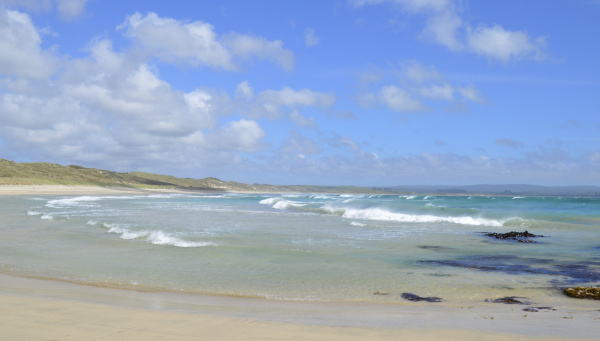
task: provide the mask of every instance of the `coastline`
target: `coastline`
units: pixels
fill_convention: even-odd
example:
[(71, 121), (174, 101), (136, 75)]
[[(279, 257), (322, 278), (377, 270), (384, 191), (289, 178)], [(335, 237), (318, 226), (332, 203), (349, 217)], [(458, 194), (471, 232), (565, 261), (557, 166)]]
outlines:
[(417, 339), (422, 340), (546, 340), (595, 340), (595, 332), (600, 314), (582, 311), (551, 311), (527, 313), (506, 305), (483, 304), (476, 307), (457, 307), (423, 303), (405, 305), (361, 303), (272, 301), (258, 299), (148, 292), (92, 287), (46, 280), (0, 275), (0, 314), (5, 317), (0, 321), (0, 339), (55, 340), (99, 339), (156, 340), (194, 340), (198, 339), (233, 340), (265, 340), (365, 340)]
[[(389, 340), (393, 339), (446, 340), (591, 340), (597, 337), (595, 331), (600, 321), (600, 310), (592, 304), (564, 304), (555, 306), (556, 310), (523, 311), (521, 306), (481, 302), (473, 306), (462, 306), (443, 303), (406, 302), (401, 304), (371, 303), (290, 301), (161, 292), (143, 292), (132, 290), (81, 285), (74, 283), (22, 277), (0, 273), (0, 313), (5, 318), (0, 320), (0, 339), (55, 340), (102, 339), (153, 340), (194, 340), (199, 339), (234, 340), (244, 339), (303, 340)], [(0, 187), (0, 195), (120, 195), (164, 193), (197, 193), (188, 191), (82, 186), (8, 185)]]
[(118, 195), (137, 194), (168, 193), (204, 193), (202, 192), (193, 192), (174, 189), (147, 189), (143, 188), (115, 187), (87, 186), (53, 185), (0, 185), (0, 195)]

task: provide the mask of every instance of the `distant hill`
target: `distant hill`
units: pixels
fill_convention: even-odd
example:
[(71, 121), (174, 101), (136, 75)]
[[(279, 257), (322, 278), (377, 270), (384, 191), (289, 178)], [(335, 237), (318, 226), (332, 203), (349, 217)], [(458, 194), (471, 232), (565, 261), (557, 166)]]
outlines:
[(230, 181), (223, 181), (212, 177), (201, 179), (179, 178), (172, 176), (140, 172), (123, 173), (84, 167), (75, 165), (63, 166), (58, 164), (44, 163), (18, 163), (0, 158), (0, 185), (78, 185), (112, 187), (153, 188), (200, 191), (275, 193), (327, 193), (338, 194), (343, 193), (366, 194), (437, 194), (460, 195), (487, 195), (540, 196), (587, 196), (600, 197), (600, 186), (543, 186), (520, 184), (494, 185), (444, 186), (405, 186), (375, 187), (371, 188), (350, 186), (302, 186), (298, 185), (278, 186), (263, 184), (247, 184)]
[(200, 191), (240, 192), (281, 193), (297, 192), (304, 193), (353, 193), (376, 194), (385, 194), (389, 192), (368, 188), (349, 186), (278, 186), (259, 184), (252, 185), (230, 181), (224, 181), (211, 177), (202, 179), (179, 178), (171, 176), (140, 172), (122, 173), (73, 165), (66, 166), (48, 163), (18, 163), (0, 158), (0, 185), (78, 185), (112, 187), (155, 188)]
[(600, 186), (546, 186), (522, 184), (513, 184), (499, 185), (482, 184), (478, 185), (452, 186), (392, 186), (387, 189), (394, 191), (417, 193), (424, 193), (469, 194), (515, 195), (534, 196), (587, 196), (600, 197)]

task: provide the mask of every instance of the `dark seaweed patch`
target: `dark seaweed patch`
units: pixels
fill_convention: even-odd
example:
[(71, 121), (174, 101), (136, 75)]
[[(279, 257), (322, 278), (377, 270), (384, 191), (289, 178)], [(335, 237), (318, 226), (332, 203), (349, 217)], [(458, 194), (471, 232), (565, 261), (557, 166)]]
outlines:
[(440, 302), (444, 301), (441, 298), (437, 297), (422, 297), (415, 294), (409, 293), (404, 293), (400, 296), (403, 298), (410, 301), (417, 302), (423, 301), (430, 302)]
[(420, 261), (421, 264), (428, 264), (473, 269), (481, 271), (500, 272), (508, 274), (517, 275), (527, 274), (556, 276), (557, 278), (550, 282), (556, 285), (575, 285), (585, 283), (600, 281), (600, 262), (595, 261), (573, 262), (558, 262), (550, 259), (536, 258), (523, 258), (511, 255), (477, 255), (473, 256), (463, 256), (453, 260), (430, 260)]
[(454, 248), (442, 246), (428, 245), (419, 245), (418, 248), (428, 250), (439, 252), (445, 252), (457, 250)]
[(493, 300), (486, 299), (485, 302), (499, 303), (508, 304), (524, 304), (522, 305), (528, 304), (532, 304), (530, 303), (531, 302), (518, 300), (519, 299), (523, 299), (523, 297), (517, 297), (514, 296), (510, 297), (506, 297), (500, 298)]

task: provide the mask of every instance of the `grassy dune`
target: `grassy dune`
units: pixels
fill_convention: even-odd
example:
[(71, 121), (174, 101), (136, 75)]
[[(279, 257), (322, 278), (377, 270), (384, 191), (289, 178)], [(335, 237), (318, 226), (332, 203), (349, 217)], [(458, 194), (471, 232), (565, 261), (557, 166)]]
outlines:
[(367, 188), (348, 186), (290, 186), (252, 185), (230, 181), (224, 181), (214, 178), (197, 179), (179, 178), (171, 176), (139, 172), (122, 173), (73, 165), (65, 166), (48, 163), (18, 163), (0, 158), (0, 185), (62, 185), (116, 187), (147, 188), (235, 192), (309, 192), (332, 193), (390, 193)]

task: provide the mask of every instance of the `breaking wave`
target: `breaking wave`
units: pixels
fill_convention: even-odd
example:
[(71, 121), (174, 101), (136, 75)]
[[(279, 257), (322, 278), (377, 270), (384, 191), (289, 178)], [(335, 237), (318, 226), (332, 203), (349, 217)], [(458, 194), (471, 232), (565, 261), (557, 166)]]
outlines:
[[(152, 231), (144, 230), (137, 231), (128, 229), (122, 225), (116, 224), (103, 223), (99, 224), (109, 230), (106, 232), (119, 234), (121, 239), (128, 240), (132, 240), (139, 239), (155, 245), (168, 245), (187, 248), (192, 247), (197, 247), (214, 246), (217, 244), (210, 242), (204, 242), (188, 241), (180, 238), (170, 233), (165, 232), (161, 230)], [(88, 221), (88, 225), (98, 225), (98, 223), (94, 221)]]

